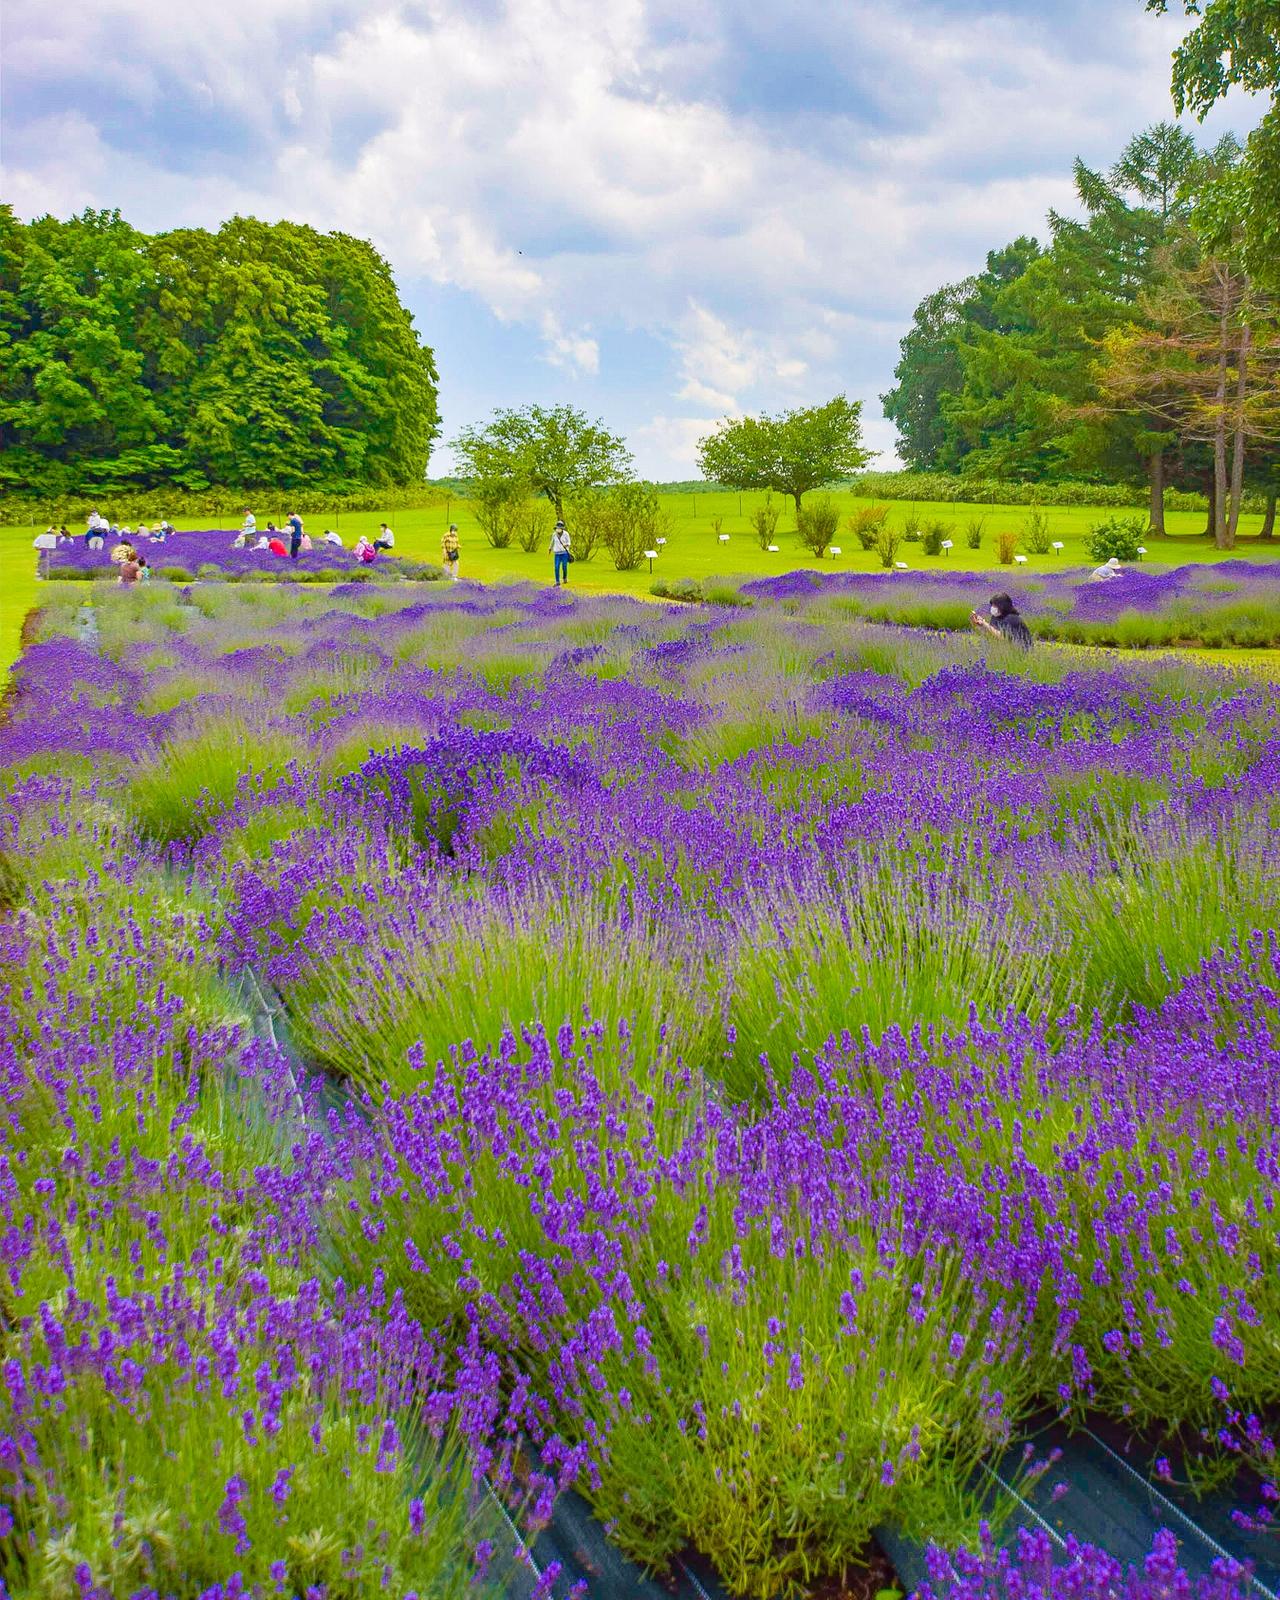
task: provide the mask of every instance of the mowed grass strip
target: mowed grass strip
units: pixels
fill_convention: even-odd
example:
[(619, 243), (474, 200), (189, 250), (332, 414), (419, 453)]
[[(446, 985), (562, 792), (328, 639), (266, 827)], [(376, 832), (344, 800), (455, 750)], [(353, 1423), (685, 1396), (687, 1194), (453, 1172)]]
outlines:
[[(630, 572), (618, 572), (606, 550), (599, 549), (592, 560), (573, 563), (571, 585), (585, 592), (618, 592), (646, 598), (655, 576), (668, 579), (776, 575), (802, 567), (869, 572), (882, 571), (877, 554), (863, 551), (843, 519), (875, 501), (844, 491), (832, 492), (842, 516), (835, 542), (842, 553), (819, 562), (799, 542), (792, 505), (773, 496), (780, 513), (774, 552), (761, 549), (749, 518), (766, 496), (728, 491), (681, 491), (661, 497), (669, 525), (666, 543), (650, 574), (648, 561)], [(1117, 514), (1114, 508), (995, 506), (959, 503), (889, 501), (888, 525), (901, 530), (909, 520), (947, 523), (954, 548), (944, 556), (928, 557), (919, 543), (903, 543), (896, 556), (912, 570), (1049, 571), (1091, 563), (1085, 543), (1092, 526)], [(450, 498), (427, 508), (328, 515), (308, 511), (305, 496), (297, 504), (313, 536), (332, 525), (349, 548), (361, 531), (372, 536), (384, 519), (395, 529), (397, 555), (439, 562), (442, 536), (451, 521), (458, 524), (462, 547), (460, 576), (479, 582), (551, 581), (551, 557), (547, 551), (495, 550), (487, 542), (466, 499)], [(0, 670), (8, 670), (16, 657), (22, 624), (41, 588), (35, 577), (34, 525), (0, 525)], [(1216, 561), (1225, 558), (1204, 535), (1204, 512), (1169, 512), (1167, 538), (1150, 538), (1148, 561), (1169, 564)], [(1000, 566), (995, 537), (1003, 530), (1022, 531), (1035, 509), (1045, 513), (1050, 539), (1062, 541), (1064, 549), (1037, 556), (1020, 546), (1027, 565)], [(1258, 560), (1280, 559), (1280, 541), (1259, 541), (1260, 515), (1242, 515), (1237, 556)], [(239, 525), (243, 508), (228, 506), (222, 514), (177, 519), (179, 528)], [(281, 523), (286, 507), (264, 498), (255, 508), (260, 527), (270, 518)], [(965, 528), (976, 517), (985, 522), (980, 549), (966, 548)], [(181, 539), (169, 550), (179, 559)]]

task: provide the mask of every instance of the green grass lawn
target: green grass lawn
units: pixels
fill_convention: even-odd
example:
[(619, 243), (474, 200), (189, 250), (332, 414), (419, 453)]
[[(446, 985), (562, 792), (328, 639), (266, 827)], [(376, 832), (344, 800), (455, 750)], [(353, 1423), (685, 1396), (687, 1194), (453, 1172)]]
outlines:
[[(775, 574), (818, 564), (798, 542), (791, 505), (773, 498), (781, 510), (774, 554), (760, 549), (748, 518), (764, 495), (709, 491), (665, 495), (669, 541), (653, 568), (669, 579)], [(305, 498), (298, 505), (313, 536), (329, 522), (340, 531), (348, 547), (361, 530), (373, 534), (384, 515), (396, 533), (398, 554), (439, 562), (441, 537), (450, 520), (458, 523), (462, 547), (461, 576), (485, 582), (551, 579), (551, 557), (545, 550), (529, 555), (515, 547), (497, 552), (488, 546), (466, 501), (456, 500), (428, 509), (355, 513), (330, 518), (308, 513)], [(961, 571), (996, 568), (995, 535), (1003, 529), (1023, 529), (1033, 508), (916, 502), (890, 502), (889, 523), (899, 529), (910, 514), (951, 524), (956, 547), (944, 557), (926, 557), (918, 544), (904, 544), (898, 554), (913, 570), (928, 571), (948, 565)], [(23, 619), (41, 589), (34, 576), (33, 526), (0, 528), (0, 670), (7, 670), (16, 656)], [(1077, 566), (1089, 562), (1084, 540), (1093, 524), (1117, 513), (1095, 507), (1044, 508), (1051, 538), (1063, 540), (1064, 551), (1029, 556), (1025, 571)], [(1169, 538), (1149, 541), (1148, 561), (1172, 564), (1223, 559), (1203, 533), (1205, 515), (1199, 512), (1168, 513)], [(591, 562), (575, 561), (570, 580), (579, 589), (647, 595), (652, 581), (647, 562), (634, 572), (616, 572), (607, 552), (599, 551)], [(843, 553), (822, 563), (829, 570), (881, 571), (876, 554), (863, 552), (843, 525), (836, 541)], [(1236, 555), (1256, 559), (1280, 559), (1280, 542), (1259, 543), (1254, 539), (1261, 517), (1243, 516)], [(241, 511), (229, 507), (224, 516), (180, 519), (178, 527), (238, 526)], [(983, 542), (978, 552), (964, 547), (966, 523), (979, 515), (985, 519)], [(836, 494), (843, 516), (872, 502), (846, 492)], [(285, 508), (264, 502), (255, 508), (260, 526), (270, 517), (282, 522)]]

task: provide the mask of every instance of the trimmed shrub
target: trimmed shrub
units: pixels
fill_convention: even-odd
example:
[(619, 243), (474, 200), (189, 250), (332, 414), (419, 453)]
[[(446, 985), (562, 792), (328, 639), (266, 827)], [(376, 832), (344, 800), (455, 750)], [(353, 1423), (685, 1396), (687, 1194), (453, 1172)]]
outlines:
[(622, 483), (607, 491), (600, 535), (618, 571), (635, 570), (644, 558), (644, 550), (654, 547), (654, 541), (664, 533), (667, 523), (658, 496), (649, 483)]
[(996, 548), (998, 560), (1002, 565), (1012, 565), (1019, 541), (1019, 535), (1015, 530), (1003, 529), (996, 534)]
[(767, 494), (763, 504), (754, 508), (751, 513), (751, 523), (761, 549), (766, 551), (775, 538), (779, 516), (779, 509), (772, 504), (771, 496)]
[(892, 567), (901, 543), (901, 536), (887, 522), (878, 530), (874, 547), (882, 565), (885, 569)]
[(845, 519), (845, 526), (856, 540), (863, 551), (868, 552), (874, 550), (878, 533), (888, 517), (888, 507), (881, 505), (860, 508)]
[(1022, 541), (1029, 552), (1042, 555), (1047, 554), (1051, 547), (1051, 541), (1047, 515), (1037, 510), (1025, 522), (1022, 535)]
[(1146, 519), (1135, 517), (1115, 517), (1094, 525), (1086, 539), (1086, 546), (1092, 559), (1100, 564), (1114, 558), (1124, 561), (1135, 561), (1139, 559), (1139, 549), (1147, 530)]
[(833, 539), (839, 525), (839, 514), (836, 502), (827, 494), (817, 498), (801, 508), (797, 515), (797, 531), (802, 543), (815, 557), (822, 558)]
[(534, 554), (545, 548), (549, 548), (551, 535), (555, 520), (554, 509), (544, 497), (526, 501), (521, 511), (520, 528), (517, 538), (521, 550), (528, 554)]
[(524, 496), (507, 484), (494, 484), (475, 496), (472, 502), (477, 520), (490, 546), (496, 549), (505, 549), (511, 546), (521, 528)]

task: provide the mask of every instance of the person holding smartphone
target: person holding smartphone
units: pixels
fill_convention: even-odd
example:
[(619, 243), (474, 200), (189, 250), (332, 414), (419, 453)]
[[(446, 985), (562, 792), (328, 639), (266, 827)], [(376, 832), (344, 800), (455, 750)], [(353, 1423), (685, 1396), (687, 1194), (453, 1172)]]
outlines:
[(970, 614), (970, 622), (977, 630), (982, 631), (1024, 650), (1031, 650), (1033, 642), (1032, 636), (1024, 620), (1015, 607), (1012, 598), (1007, 594), (992, 596), (988, 609), (989, 615), (985, 617), (974, 611)]

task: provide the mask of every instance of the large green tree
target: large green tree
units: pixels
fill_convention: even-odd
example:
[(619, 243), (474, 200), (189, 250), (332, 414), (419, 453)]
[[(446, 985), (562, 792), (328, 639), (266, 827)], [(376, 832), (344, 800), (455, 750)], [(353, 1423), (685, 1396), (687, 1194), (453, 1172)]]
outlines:
[(1041, 251), (1037, 240), (1022, 236), (1004, 249), (988, 253), (985, 271), (930, 293), (916, 308), (911, 329), (900, 342), (900, 358), (895, 370), (896, 386), (880, 397), (884, 411), (898, 431), (898, 452), (907, 466), (917, 470), (950, 470), (957, 466), (969, 447), (955, 431), (948, 428), (942, 409), (944, 398), (961, 392), (965, 375), (959, 345), (974, 327), (998, 328), (1000, 316), (995, 303), (1000, 290), (1020, 276)]
[(1100, 342), (1112, 328), (1128, 323), (1137, 299), (1153, 281), (1162, 249), (1186, 233), (1189, 188), (1202, 177), (1206, 161), (1189, 136), (1174, 124), (1161, 122), (1132, 138), (1108, 172), (1074, 164), (1079, 217), (1049, 214), (1050, 246), (1042, 251), (1026, 239), (989, 258), (987, 270), (958, 298), (937, 331), (919, 323), (904, 343), (898, 389), (886, 397), (886, 406), (906, 435), (904, 453), (913, 465), (926, 463), (910, 454), (915, 438), (928, 441), (928, 465), (990, 477), (1046, 479), (1067, 475), (1114, 479), (1153, 475), (1155, 504), (1163, 497), (1164, 457), (1174, 438), (1158, 417), (1109, 412), (1097, 406), (1092, 366)]
[[(1241, 229), (1241, 258), (1255, 281), (1273, 290), (1280, 289), (1280, 0), (1182, 0), (1182, 10), (1197, 22), (1173, 54), (1172, 92), (1177, 111), (1191, 110), (1200, 120), (1234, 87), (1270, 96), (1269, 108), (1245, 145), (1243, 160), (1205, 186), (1198, 219), (1213, 249), (1221, 250), (1228, 236)], [(1168, 11), (1168, 0), (1147, 0), (1148, 10), (1160, 13)]]
[(1102, 393), (1118, 405), (1161, 415), (1179, 438), (1208, 445), (1213, 460), (1212, 532), (1219, 549), (1235, 545), (1248, 460), (1280, 443), (1280, 331), (1273, 306), (1258, 292), (1239, 263), (1212, 256), (1187, 267), (1169, 269), (1155, 292), (1144, 299), (1142, 321), (1108, 335), (1097, 373)]
[(699, 467), (704, 477), (736, 489), (767, 489), (791, 496), (799, 516), (803, 494), (859, 472), (873, 456), (861, 443), (861, 403), (839, 395), (823, 405), (789, 410), (776, 415), (724, 420), (716, 432), (700, 440)]
[(565, 405), (550, 407), (530, 405), (521, 409), (499, 409), (487, 423), (465, 427), (451, 443), (462, 475), (471, 482), (473, 495), (490, 500), (534, 494), (545, 496), (563, 517), (565, 500), (627, 479), (632, 460), (622, 440), (608, 431), (600, 420), (591, 422), (581, 410)]
[(1199, 160), (1194, 144), (1173, 124), (1158, 124), (1131, 139), (1108, 174), (1075, 162), (1075, 186), (1083, 216), (1076, 219), (1050, 213), (1052, 245), (996, 298), (997, 327), (976, 329), (960, 343), (965, 382), (957, 398), (943, 404), (948, 423), (971, 446), (965, 468), (994, 476), (1047, 477), (1084, 471), (1104, 477), (1129, 476), (1141, 467), (1134, 426), (1084, 424), (1080, 410), (1093, 395), (1091, 360), (1099, 342), (1110, 329), (1128, 320), (1136, 300), (1155, 278), (1158, 255), (1185, 212), (1180, 190)]
[(192, 228), (146, 237), (112, 212), (87, 212), (66, 222), (47, 217), (25, 225), (8, 208), (0, 209), (0, 482), (8, 488), (39, 492), (218, 484), (326, 489), (421, 482), (438, 426), (435, 363), (400, 303), (387, 263), (365, 241), (290, 224), (234, 218), (214, 233)]

